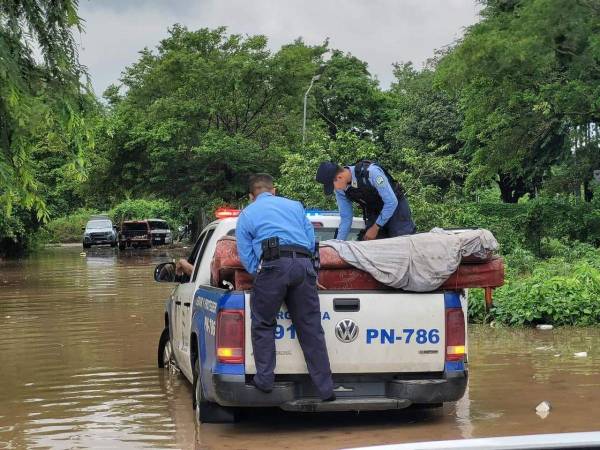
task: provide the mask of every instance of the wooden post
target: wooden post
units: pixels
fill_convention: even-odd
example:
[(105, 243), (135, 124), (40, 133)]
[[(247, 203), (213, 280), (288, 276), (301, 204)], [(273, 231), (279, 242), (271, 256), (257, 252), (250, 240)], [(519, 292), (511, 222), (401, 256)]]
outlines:
[(492, 299), (493, 288), (491, 287), (485, 287), (485, 295), (486, 311), (489, 311), (493, 305), (493, 297)]

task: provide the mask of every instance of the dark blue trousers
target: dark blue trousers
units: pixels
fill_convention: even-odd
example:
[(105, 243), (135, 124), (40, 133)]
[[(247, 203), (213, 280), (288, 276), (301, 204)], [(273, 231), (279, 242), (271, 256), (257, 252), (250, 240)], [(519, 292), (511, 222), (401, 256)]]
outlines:
[(262, 266), (255, 280), (251, 297), (251, 336), (257, 373), (254, 378), (255, 384), (262, 388), (271, 388), (274, 382), (274, 371), (276, 363), (275, 338), (276, 317), (284, 301), (285, 302), (295, 328), (307, 365), (310, 376), (321, 398), (326, 399), (333, 394), (333, 384), (328, 355), (321, 320), (321, 315), (316, 283), (317, 276), (310, 259), (297, 257), (282, 257), (272, 261), (263, 261)]
[[(380, 229), (377, 239), (381, 238), (394, 237), (413, 234), (416, 232), (416, 226), (412, 219), (410, 208), (406, 197), (403, 197), (398, 200), (398, 206), (386, 224)], [(367, 229), (374, 224), (378, 217), (378, 213), (377, 215), (369, 215), (366, 219), (366, 229)]]

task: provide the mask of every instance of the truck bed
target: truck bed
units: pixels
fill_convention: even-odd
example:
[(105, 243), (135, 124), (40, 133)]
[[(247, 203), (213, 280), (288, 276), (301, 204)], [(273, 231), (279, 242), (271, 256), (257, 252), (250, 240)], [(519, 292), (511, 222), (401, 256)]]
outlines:
[[(392, 288), (382, 284), (368, 273), (353, 267), (340, 258), (336, 251), (329, 247), (320, 247), (321, 267), (319, 273), (319, 283), (327, 289), (334, 290), (388, 290)], [(468, 261), (463, 261), (456, 272), (450, 276), (439, 290), (453, 290), (469, 288), (494, 288), (504, 285), (504, 264), (502, 258), (489, 255), (489, 259), (481, 260), (472, 259)], [(252, 278), (244, 269), (237, 253), (235, 238), (229, 236), (221, 239), (217, 242), (216, 249), (211, 267), (211, 285), (222, 288), (230, 284), (233, 289), (240, 290), (248, 290), (252, 288)]]

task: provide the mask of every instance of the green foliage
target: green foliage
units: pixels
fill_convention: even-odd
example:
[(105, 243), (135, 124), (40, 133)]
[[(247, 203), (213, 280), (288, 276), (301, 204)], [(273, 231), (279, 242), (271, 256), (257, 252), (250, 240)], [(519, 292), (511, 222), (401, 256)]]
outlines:
[(366, 63), (349, 54), (345, 54), (339, 50), (333, 50), (328, 61), (323, 64), (322, 74), (313, 89), (314, 102), (317, 113), (332, 138), (341, 132), (347, 132), (353, 129), (360, 133), (367, 132), (379, 137), (385, 106), (385, 96), (379, 88), (377, 80), (371, 77)]
[(268, 172), (278, 177), (285, 150), (299, 141), (301, 101), (304, 90), (315, 73), (325, 46), (308, 47), (300, 41), (285, 45), (275, 53), (269, 51), (265, 36), (244, 36), (227, 33), (224, 27), (191, 31), (176, 24), (155, 51), (144, 50), (137, 62), (125, 70), (120, 86), (113, 86), (104, 93), (111, 107), (99, 127), (99, 150), (94, 157), (97, 163), (84, 190), (96, 204), (106, 200), (98, 196), (97, 191), (109, 193), (108, 203), (113, 204), (127, 197), (145, 197), (157, 195), (174, 203), (187, 216), (194, 219), (206, 215), (215, 203), (238, 205), (246, 201), (248, 175), (258, 172)]
[(80, 209), (66, 216), (54, 219), (48, 222), (38, 233), (40, 240), (50, 243), (73, 243), (82, 241), (83, 232), (82, 229), (93, 214), (98, 212), (93, 210)]
[(417, 72), (411, 63), (401, 65), (396, 63), (394, 71), (396, 78), (388, 94), (390, 106), (387, 112), (385, 140), (384, 145), (387, 150), (386, 158), (388, 166), (404, 170), (411, 179), (405, 181), (405, 186), (414, 193), (416, 188), (425, 187), (435, 190), (439, 201), (457, 185), (462, 185), (466, 174), (466, 161), (459, 155), (463, 143), (457, 138), (462, 124), (462, 117), (457, 108), (456, 99), (446, 92), (434, 87), (434, 71), (427, 69)]
[(509, 325), (517, 325), (543, 323), (549, 323), (557, 325), (588, 325), (600, 323), (600, 304), (598, 300), (600, 296), (600, 254), (597, 253), (595, 258), (590, 261), (581, 261), (571, 264), (560, 258), (538, 263), (531, 277), (521, 279), (511, 280), (501, 288), (496, 290), (493, 314), (496, 320)]
[[(85, 76), (85, 72), (78, 62), (75, 42), (72, 35), (72, 29), (80, 29), (80, 20), (76, 14), (77, 2), (73, 0), (33, 0), (29, 1), (6, 1), (0, 3), (0, 124), (0, 207), (3, 214), (11, 215), (13, 205), (19, 205), (34, 212), (38, 220), (46, 220), (49, 214), (44, 193), (45, 186), (40, 178), (44, 174), (45, 150), (60, 154), (62, 160), (60, 166), (84, 176), (84, 152), (94, 144), (82, 113), (85, 107), (81, 92), (85, 87), (81, 85), (80, 79)], [(41, 58), (34, 58), (33, 47), (40, 52)]]
[[(551, 166), (575, 159), (569, 150), (579, 127), (586, 129), (599, 121), (600, 80), (597, 75), (600, 65), (600, 47), (599, 43), (600, 10), (593, 0), (521, 0), (508, 2), (486, 1), (482, 21), (469, 28), (460, 43), (441, 59), (436, 75), (439, 84), (459, 96), (460, 111), (465, 115), (459, 136), (465, 141), (465, 151), (473, 157), (471, 184), (486, 183), (492, 180), (498, 181), (505, 201), (515, 202), (526, 193), (535, 194), (550, 173)], [(591, 168), (598, 163), (598, 138), (586, 156), (588, 166), (582, 167), (583, 161), (571, 164), (585, 176), (580, 180), (587, 183), (591, 178)]]
[(161, 199), (150, 200), (144, 199), (129, 199), (120, 203), (110, 210), (109, 215), (115, 224), (119, 224), (126, 220), (141, 220), (154, 218), (166, 220), (173, 229), (182, 223), (182, 219), (180, 211), (169, 202)]

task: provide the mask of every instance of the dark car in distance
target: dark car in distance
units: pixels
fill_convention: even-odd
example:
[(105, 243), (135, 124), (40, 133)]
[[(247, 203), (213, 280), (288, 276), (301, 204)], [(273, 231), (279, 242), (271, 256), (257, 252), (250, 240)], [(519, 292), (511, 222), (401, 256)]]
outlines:
[(139, 221), (124, 221), (121, 225), (119, 235), (118, 245), (120, 250), (123, 250), (128, 247), (133, 247), (135, 248), (144, 247), (148, 248), (152, 247), (152, 235), (150, 225), (147, 220), (143, 220)]

